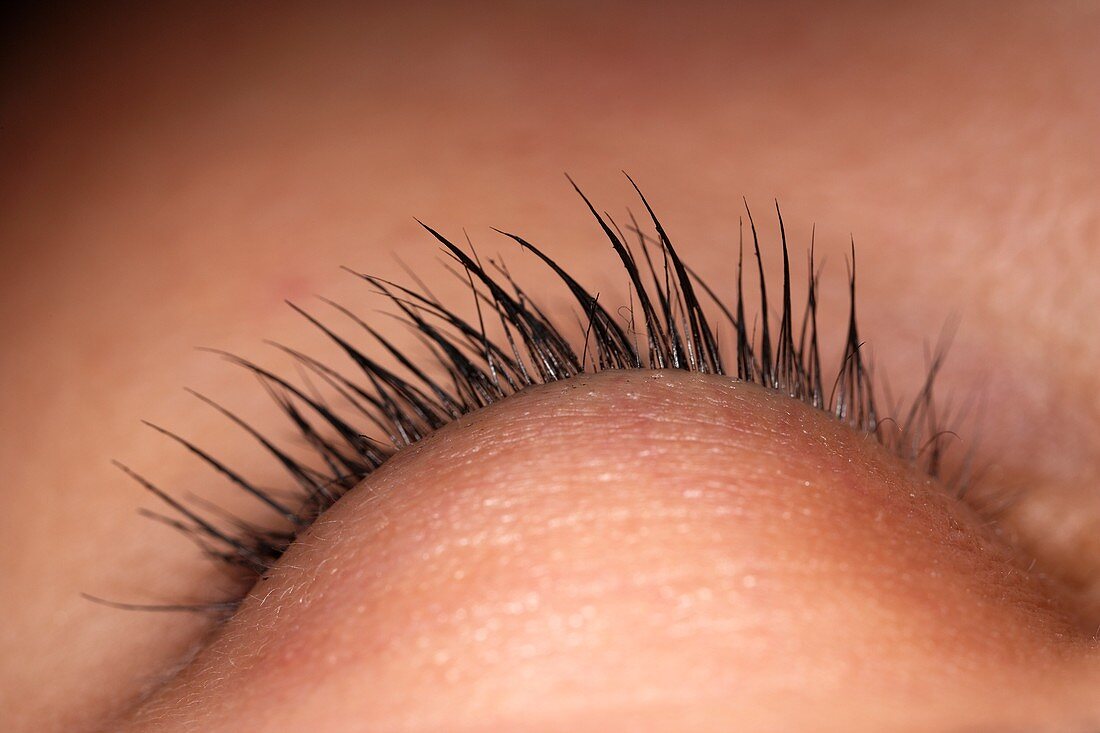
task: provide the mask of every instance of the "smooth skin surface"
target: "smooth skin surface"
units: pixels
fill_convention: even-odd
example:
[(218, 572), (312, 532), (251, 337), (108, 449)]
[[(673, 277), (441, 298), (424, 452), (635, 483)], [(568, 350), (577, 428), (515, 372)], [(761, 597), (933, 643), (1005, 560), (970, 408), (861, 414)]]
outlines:
[[(906, 469), (875, 443), (799, 403), (722, 377), (625, 370), (537, 387), (462, 419), (395, 458), (323, 517), (184, 672), (136, 713), (142, 731), (328, 730), (729, 730), (732, 722), (751, 731), (817, 730), (860, 731), (1032, 726), (1068, 709), (1087, 721), (1095, 691), (1076, 674), (1092, 646), (1036, 582), (1013, 564), (1012, 554), (981, 521), (924, 476)], [(1004, 689), (1024, 691), (1006, 702)]]
[[(177, 493), (192, 491), (247, 512), (207, 471), (136, 421), (145, 417), (197, 439), (268, 486), (285, 485), (238, 434), (179, 390), (196, 386), (263, 425), (273, 412), (253, 381), (191, 347), (205, 344), (273, 362), (260, 340), (270, 336), (323, 355), (318, 338), (281, 304), (320, 293), (369, 311), (375, 305), (339, 264), (404, 280), (395, 252), (442, 297), (462, 303), (469, 294), (444, 274), (414, 214), (458, 239), (464, 226), (484, 253), (502, 249), (515, 273), (542, 272), (490, 234), (489, 225), (522, 232), (609, 297), (624, 290), (599, 234), (559, 174), (566, 169), (612, 214), (635, 203), (617, 171), (625, 168), (641, 183), (685, 257), (701, 272), (730, 278), (741, 194), (752, 201), (769, 242), (777, 228), (763, 213), (777, 196), (784, 205), (796, 266), (816, 221), (818, 258), (824, 262), (822, 329), (843, 333), (843, 258), (852, 232), (858, 244), (862, 330), (897, 392), (912, 391), (923, 370), (923, 340), (934, 339), (951, 313), (962, 319), (942, 385), (958, 401), (985, 395), (977, 463), (989, 466), (981, 485), (1018, 498), (1003, 523), (1042, 570), (1062, 577), (1085, 616), (1097, 619), (1100, 555), (1100, 344), (1095, 327), (1100, 305), (1100, 124), (1098, 14), (1088, 3), (882, 3), (649, 6), (580, 3), (236, 9), (190, 3), (70, 10), (4, 25), (0, 144), (0, 307), (4, 510), (0, 515), (0, 727), (13, 731), (81, 731), (132, 706), (217, 631), (201, 618), (119, 612), (83, 601), (79, 592), (139, 603), (216, 599), (227, 589), (221, 573), (200, 561), (189, 543), (133, 513), (157, 504), (108, 465), (118, 457)], [(1032, 700), (1031, 678), (1002, 688), (1003, 701)], [(1015, 638), (1042, 646), (1045, 632), (1025, 625)], [(934, 698), (897, 715), (939, 715)], [(416, 341), (394, 329), (396, 341), (416, 353)], [(1074, 664), (1079, 683), (1100, 685)]]

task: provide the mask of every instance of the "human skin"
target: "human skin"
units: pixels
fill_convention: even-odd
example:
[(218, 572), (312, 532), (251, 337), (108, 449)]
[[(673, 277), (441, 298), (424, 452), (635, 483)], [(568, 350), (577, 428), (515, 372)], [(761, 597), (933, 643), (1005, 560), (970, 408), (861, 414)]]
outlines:
[[(816, 220), (818, 257), (826, 260), (824, 319), (841, 331), (847, 234), (855, 233), (859, 258), (861, 327), (896, 386), (920, 380), (923, 339), (934, 338), (949, 314), (962, 318), (941, 386), (958, 396), (987, 392), (978, 461), (991, 463), (982, 485), (1022, 496), (1002, 525), (1040, 570), (1062, 578), (1069, 604), (1094, 619), (1100, 414), (1095, 317), (1100, 301), (1097, 199), (1100, 164), (1095, 11), (1081, 5), (991, 6), (710, 8), (656, 10), (598, 7), (295, 11), (198, 11), (191, 5), (30, 25), (5, 62), (0, 232), (7, 259), (3, 273), (4, 493), (0, 651), (0, 703), (6, 730), (81, 730), (127, 710), (218, 629), (200, 617), (119, 612), (85, 602), (80, 591), (121, 601), (164, 602), (219, 597), (225, 581), (185, 542), (132, 512), (156, 504), (107, 465), (116, 456), (175, 491), (194, 491), (245, 511), (208, 473), (135, 422), (146, 417), (194, 437), (273, 486), (279, 480), (217, 416), (199, 409), (178, 387), (192, 385), (263, 421), (272, 414), (254, 383), (190, 347), (205, 344), (268, 360), (258, 340), (271, 336), (311, 349), (321, 342), (281, 306), (318, 292), (370, 310), (361, 285), (337, 270), (341, 264), (401, 279), (395, 251), (445, 299), (468, 298), (461, 285), (438, 275), (434, 247), (410, 219), (413, 214), (458, 236), (464, 225), (484, 251), (504, 250), (517, 274), (537, 271), (488, 233), (489, 224), (523, 233), (609, 296), (623, 287), (593, 226), (559, 174), (567, 169), (601, 205), (620, 211), (629, 193), (615, 171), (626, 167), (653, 201), (683, 253), (700, 272), (729, 273), (741, 194), (761, 210), (779, 197), (798, 258)], [(995, 658), (969, 658), (981, 675), (1005, 674), (1001, 698), (1024, 707), (1036, 682)], [(1051, 654), (1066, 663), (1063, 691), (1097, 683), (1087, 662)], [(910, 710), (891, 708), (901, 722), (961, 710), (925, 700)], [(873, 695), (851, 685), (836, 691), (835, 703), (850, 711)], [(1026, 626), (1013, 639), (1045, 650), (1050, 634)], [(823, 590), (813, 584), (792, 589), (791, 608)], [(980, 679), (972, 679), (973, 711), (987, 710)], [(1074, 715), (1080, 701), (1068, 693), (1048, 696)], [(882, 666), (900, 648), (882, 641)], [(394, 329), (399, 344), (415, 351), (416, 342)], [(1018, 617), (990, 615), (996, 629)]]
[[(986, 525), (927, 476), (902, 465), (878, 444), (803, 404), (727, 378), (675, 372), (620, 371), (538, 386), (451, 424), (393, 459), (317, 522), (182, 673), (139, 708), (124, 731), (327, 730), (729, 730), (731, 723), (755, 732), (800, 729), (850, 731), (953, 729), (979, 724), (1024, 729), (1062, 710), (1088, 711), (1095, 689), (1082, 684), (1081, 665), (1089, 663), (1091, 642)], [(1004, 689), (1028, 691), (1006, 702)]]

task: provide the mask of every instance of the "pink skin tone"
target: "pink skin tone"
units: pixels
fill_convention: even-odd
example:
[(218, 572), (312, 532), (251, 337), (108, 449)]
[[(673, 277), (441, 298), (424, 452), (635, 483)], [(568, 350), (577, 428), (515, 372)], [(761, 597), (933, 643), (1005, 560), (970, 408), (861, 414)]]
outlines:
[[(868, 439), (798, 402), (723, 378), (670, 372), (613, 372), (535, 388), (452, 424), (394, 459), (326, 514), (251, 593), (244, 606), (184, 671), (136, 711), (134, 731), (262, 729), (379, 730), (669, 730), (673, 720), (699, 730), (728, 730), (733, 719), (753, 730), (882, 730), (885, 724), (916, 730), (976, 723), (1037, 724), (1059, 710), (1088, 711), (1093, 689), (1076, 684), (1091, 662), (1086, 634), (1051, 598), (1057, 594), (1018, 567), (1013, 552), (981, 519)], [(1006, 702), (1004, 689), (1021, 691)]]
[[(530, 726), (670, 729), (738, 719), (742, 729), (844, 728), (954, 730), (976, 721), (1080, 720), (1100, 684), (1087, 634), (1100, 620), (1100, 369), (1100, 211), (1097, 13), (1085, 3), (1028, 3), (615, 5), (610, 3), (274, 8), (261, 16), (248, 9), (161, 3), (120, 13), (48, 18), (9, 36), (0, 106), (0, 301), (4, 512), (0, 512), (0, 727), (16, 733), (93, 730), (137, 714), (199, 719), (210, 729), (273, 727), (309, 710), (308, 731), (360, 730), (367, 713), (395, 728), (431, 728), (446, 699), (455, 719), (473, 730), (518, 715)], [(80, 591), (139, 604), (221, 598), (229, 585), (187, 542), (133, 512), (160, 506), (108, 464), (117, 457), (179, 494), (193, 491), (254, 519), (256, 510), (174, 446), (136, 424), (145, 417), (195, 439), (267, 487), (287, 484), (237, 432), (181, 392), (185, 384), (222, 399), (261, 426), (275, 426), (272, 408), (252, 380), (191, 347), (214, 346), (272, 363), (259, 339), (272, 336), (321, 357), (332, 353), (281, 304), (320, 293), (367, 313), (377, 306), (339, 264), (404, 280), (395, 252), (448, 303), (469, 303), (466, 289), (443, 274), (414, 214), (460, 239), (462, 227), (538, 291), (545, 272), (487, 232), (494, 225), (528, 236), (609, 300), (625, 293), (604, 242), (558, 172), (568, 170), (613, 215), (634, 204), (619, 168), (638, 179), (689, 263), (729, 293), (741, 194), (759, 211), (770, 273), (777, 273), (772, 196), (783, 203), (797, 276), (816, 221), (824, 333), (844, 332), (843, 261), (852, 232), (859, 252), (861, 329), (897, 391), (910, 393), (923, 375), (922, 347), (953, 313), (961, 319), (940, 394), (987, 397), (977, 460), (990, 466), (980, 486), (1020, 497), (992, 537), (968, 513), (845, 428), (751, 390), (687, 379), (671, 389), (701, 410), (733, 400), (710, 425), (670, 423), (670, 443), (629, 442), (631, 407), (611, 377), (591, 389), (615, 410), (514, 444), (534, 481), (493, 484), (480, 467), (447, 468), (437, 450), (494, 452), (478, 433), (523, 421), (506, 402), (408, 453), (333, 511), (264, 586), (286, 590), (283, 604), (253, 600), (224, 628), (199, 617), (119, 612), (83, 601)], [(436, 547), (499, 532), (512, 513), (519, 541), (432, 555)], [(524, 396), (541, 426), (564, 409), (593, 410), (568, 396), (534, 409), (552, 390)], [(478, 500), (503, 498), (523, 487), (524, 513)], [(691, 471), (724, 483), (692, 498)], [(411, 533), (381, 527), (370, 498)], [(397, 327), (386, 333), (416, 357), (419, 344)], [(222, 675), (267, 653), (283, 661)], [(376, 659), (351, 654), (384, 635)], [(739, 429), (736, 420), (755, 414), (772, 421)], [(496, 473), (520, 470), (495, 455)], [(626, 460), (645, 453), (649, 473)], [(403, 498), (395, 485), (426, 487)], [(791, 429), (812, 424), (813, 441)]]

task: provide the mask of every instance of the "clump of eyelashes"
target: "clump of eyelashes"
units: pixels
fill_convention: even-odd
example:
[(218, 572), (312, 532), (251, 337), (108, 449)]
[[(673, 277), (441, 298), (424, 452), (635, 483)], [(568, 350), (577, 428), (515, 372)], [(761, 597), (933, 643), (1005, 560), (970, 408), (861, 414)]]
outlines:
[[(450, 271), (465, 282), (477, 307), (474, 321), (462, 317), (418, 281), (415, 289), (349, 270), (389, 304), (392, 313), (418, 336), (424, 352), (417, 358), (395, 347), (378, 329), (341, 304), (324, 301), (359, 329), (374, 347), (356, 346), (319, 318), (292, 303), (291, 307), (329, 338), (348, 359), (343, 370), (285, 345), (273, 344), (300, 365), (298, 381), (232, 354), (216, 352), (252, 373), (279, 408), (295, 438), (295, 447), (283, 445), (207, 396), (192, 394), (233, 422), (281, 467), (295, 490), (291, 498), (260, 487), (202, 447), (164, 428), (149, 424), (272, 512), (272, 527), (257, 527), (205, 502), (191, 507), (121, 463), (116, 465), (164, 503), (169, 512), (140, 512), (183, 533), (215, 561), (259, 578), (269, 571), (292, 542), (338, 499), (401, 450), (460, 417), (497, 402), (529, 386), (569, 379), (581, 374), (620, 369), (674, 369), (725, 376), (759, 385), (800, 401), (871, 437), (961, 495), (969, 482), (968, 462), (952, 477), (942, 476), (944, 454), (953, 433), (940, 427), (948, 420), (937, 411), (933, 389), (946, 349), (941, 345), (928, 359), (927, 379), (907, 409), (894, 402), (886, 415), (880, 411), (876, 387), (857, 324), (855, 252), (853, 243), (847, 269), (849, 305), (840, 366), (836, 375), (823, 375), (818, 326), (818, 280), (812, 237), (809, 247), (805, 304), (795, 312), (786, 229), (776, 203), (783, 267), (777, 319), (769, 318), (769, 297), (756, 224), (746, 202), (737, 254), (736, 295), (729, 303), (685, 263), (644, 195), (628, 176), (645, 212), (648, 230), (631, 214), (625, 231), (572, 184), (606, 239), (629, 284), (626, 305), (612, 310), (541, 249), (516, 234), (495, 230), (541, 261), (572, 298), (577, 317), (572, 338), (512, 276), (501, 260), (481, 259), (471, 244), (462, 248), (428, 225), (420, 223), (451, 260)], [(239, 599), (209, 603), (174, 605), (109, 604), (129, 608), (230, 613)], [(745, 279), (757, 282), (761, 315), (750, 323), (745, 316)], [(732, 343), (722, 344), (714, 322), (732, 329)], [(397, 366), (388, 368), (375, 357), (386, 353)]]

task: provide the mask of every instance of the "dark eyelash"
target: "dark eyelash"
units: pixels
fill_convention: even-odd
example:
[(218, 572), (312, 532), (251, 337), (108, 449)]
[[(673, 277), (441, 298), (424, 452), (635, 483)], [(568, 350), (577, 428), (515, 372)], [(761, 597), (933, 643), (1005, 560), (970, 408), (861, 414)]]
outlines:
[[(606, 213), (601, 214), (570, 179), (613, 250), (629, 281), (629, 306), (618, 318), (548, 255), (518, 235), (496, 230), (542, 261), (570, 293), (580, 311), (581, 352), (497, 260), (482, 261), (471, 244), (468, 252), (422, 222), (453, 262), (449, 270), (468, 284), (477, 309), (476, 324), (462, 318), (418, 281), (419, 291), (362, 273), (354, 273), (385, 298), (426, 347), (428, 358), (418, 363), (343, 305), (324, 301), (353, 322), (400, 366), (400, 371), (385, 367), (302, 308), (290, 306), (333, 341), (359, 370), (355, 379), (289, 346), (272, 344), (299, 364), (304, 386), (230, 353), (216, 352), (255, 375), (308, 448), (309, 458), (299, 458), (208, 397), (193, 393), (247, 432), (284, 469), (300, 493), (293, 503), (257, 486), (199, 446), (162, 427), (149, 425), (179, 444), (276, 514), (281, 525), (275, 529), (253, 526), (210, 505), (193, 510), (123, 464), (118, 467), (165, 503), (172, 514), (141, 513), (185, 534), (211, 558), (254, 576), (265, 575), (299, 534), (345, 493), (383, 464), (393, 454), (461, 416), (498, 401), (525, 387), (610, 369), (676, 369), (736, 377), (799, 400), (876, 439), (902, 459), (914, 463), (961, 497), (968, 484), (968, 461), (950, 481), (941, 476), (944, 452), (953, 433), (940, 427), (948, 419), (937, 411), (932, 391), (947, 347), (943, 344), (932, 354), (923, 387), (905, 412), (895, 405), (891, 417), (880, 417), (871, 369), (864, 357), (857, 324), (854, 242), (848, 262), (849, 311), (842, 361), (834, 380), (823, 379), (817, 324), (818, 271), (810, 238), (806, 302), (796, 334), (788, 246), (781, 211), (776, 203), (783, 262), (782, 293), (776, 333), (769, 322), (768, 295), (756, 225), (745, 203), (763, 317), (750, 329), (744, 316), (744, 224), (738, 251), (736, 299), (732, 309), (681, 258), (646, 198), (629, 177), (653, 229), (648, 234), (631, 213), (627, 233)], [(231, 613), (240, 599), (208, 603), (145, 606), (111, 603), (125, 608)], [(724, 355), (699, 293), (735, 332), (733, 355)], [(345, 413), (330, 406), (313, 384), (317, 379), (345, 404)], [(490, 338), (486, 320), (499, 321), (500, 335)]]

